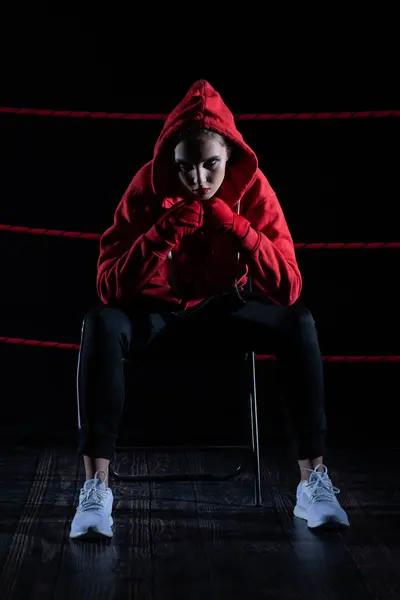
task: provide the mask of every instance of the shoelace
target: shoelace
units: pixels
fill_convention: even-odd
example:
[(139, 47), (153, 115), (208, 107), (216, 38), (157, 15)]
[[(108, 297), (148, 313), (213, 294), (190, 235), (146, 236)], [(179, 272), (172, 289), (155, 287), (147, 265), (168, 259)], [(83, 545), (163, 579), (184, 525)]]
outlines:
[[(307, 488), (311, 489), (310, 498), (311, 502), (326, 501), (333, 501), (335, 495), (340, 493), (340, 488), (334, 487), (331, 481), (327, 475), (328, 469), (323, 465), (317, 465), (314, 470), (308, 469), (312, 474), (312, 480), (306, 484)], [(319, 466), (323, 466), (326, 471), (320, 472), (316, 470)]]
[(93, 486), (83, 491), (83, 497), (80, 505), (81, 507), (81, 511), (85, 511), (95, 509), (102, 509), (105, 501), (107, 497), (107, 492), (105, 491), (99, 490), (97, 486), (93, 484)]

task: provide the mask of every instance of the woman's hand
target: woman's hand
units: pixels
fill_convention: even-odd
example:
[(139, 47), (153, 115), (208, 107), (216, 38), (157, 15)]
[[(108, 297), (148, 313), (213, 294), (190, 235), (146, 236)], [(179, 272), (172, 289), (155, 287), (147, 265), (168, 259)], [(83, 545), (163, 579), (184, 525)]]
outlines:
[(230, 207), (221, 199), (213, 196), (210, 200), (206, 200), (202, 203), (204, 208), (204, 227), (222, 233), (232, 230), (234, 222), (234, 214)]
[(193, 202), (181, 204), (178, 208), (172, 210), (161, 218), (155, 226), (158, 233), (165, 239), (171, 243), (176, 243), (184, 237), (192, 234), (200, 228), (203, 224), (203, 217), (204, 211), (203, 204), (197, 200)]
[(235, 213), (222, 199), (215, 197), (211, 199), (203, 202), (204, 210), (204, 228), (223, 234), (228, 232), (232, 232), (238, 240), (243, 240), (249, 232), (251, 227), (249, 221), (245, 218)]

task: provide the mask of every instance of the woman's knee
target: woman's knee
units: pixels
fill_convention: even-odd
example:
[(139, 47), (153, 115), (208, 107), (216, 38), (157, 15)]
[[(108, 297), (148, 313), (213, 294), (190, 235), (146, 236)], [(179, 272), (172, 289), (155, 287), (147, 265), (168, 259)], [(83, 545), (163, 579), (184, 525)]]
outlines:
[(292, 324), (298, 327), (306, 329), (315, 329), (315, 321), (313, 315), (309, 309), (305, 305), (300, 302), (298, 302), (291, 306), (291, 310)]
[(129, 340), (132, 333), (130, 320), (127, 314), (120, 309), (104, 305), (95, 305), (89, 310), (84, 319), (83, 323), (82, 332), (85, 332), (85, 335), (104, 335), (107, 337), (114, 336), (119, 337), (123, 335)]

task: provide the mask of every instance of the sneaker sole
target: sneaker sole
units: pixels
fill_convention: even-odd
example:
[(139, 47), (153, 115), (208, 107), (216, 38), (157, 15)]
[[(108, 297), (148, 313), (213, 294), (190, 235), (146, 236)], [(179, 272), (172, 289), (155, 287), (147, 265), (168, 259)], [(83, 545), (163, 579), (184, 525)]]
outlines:
[(113, 537), (113, 533), (109, 534), (100, 531), (94, 528), (89, 528), (87, 531), (76, 534), (70, 534), (70, 539), (75, 540), (94, 540), (92, 541), (110, 539)]
[(342, 521), (338, 520), (334, 517), (328, 517), (325, 521), (310, 522), (308, 519), (307, 512), (302, 508), (296, 505), (294, 509), (294, 515), (298, 518), (300, 518), (307, 521), (308, 527), (311, 529), (319, 528), (324, 529), (340, 529), (349, 527), (350, 525), (349, 521)]
[[(108, 533), (100, 531), (97, 527), (89, 527), (87, 530), (72, 534), (70, 531), (70, 539), (88, 540), (92, 540), (111, 539), (113, 536), (113, 532)], [(114, 527), (113, 526), (113, 519), (114, 518), (110, 517), (110, 528)]]

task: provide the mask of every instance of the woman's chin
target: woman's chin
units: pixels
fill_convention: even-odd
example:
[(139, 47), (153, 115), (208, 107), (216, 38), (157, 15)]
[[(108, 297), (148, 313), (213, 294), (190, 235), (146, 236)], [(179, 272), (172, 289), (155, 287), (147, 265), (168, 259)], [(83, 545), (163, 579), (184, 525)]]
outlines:
[(186, 190), (188, 191), (185, 193), (185, 197), (186, 196), (193, 201), (193, 200), (204, 201), (210, 200), (215, 196), (215, 192), (211, 191), (207, 193), (203, 194), (202, 193), (194, 192), (191, 190)]
[(211, 192), (209, 192), (205, 194), (197, 194), (197, 199), (204, 201), (210, 200), (214, 197), (215, 193), (210, 191)]

